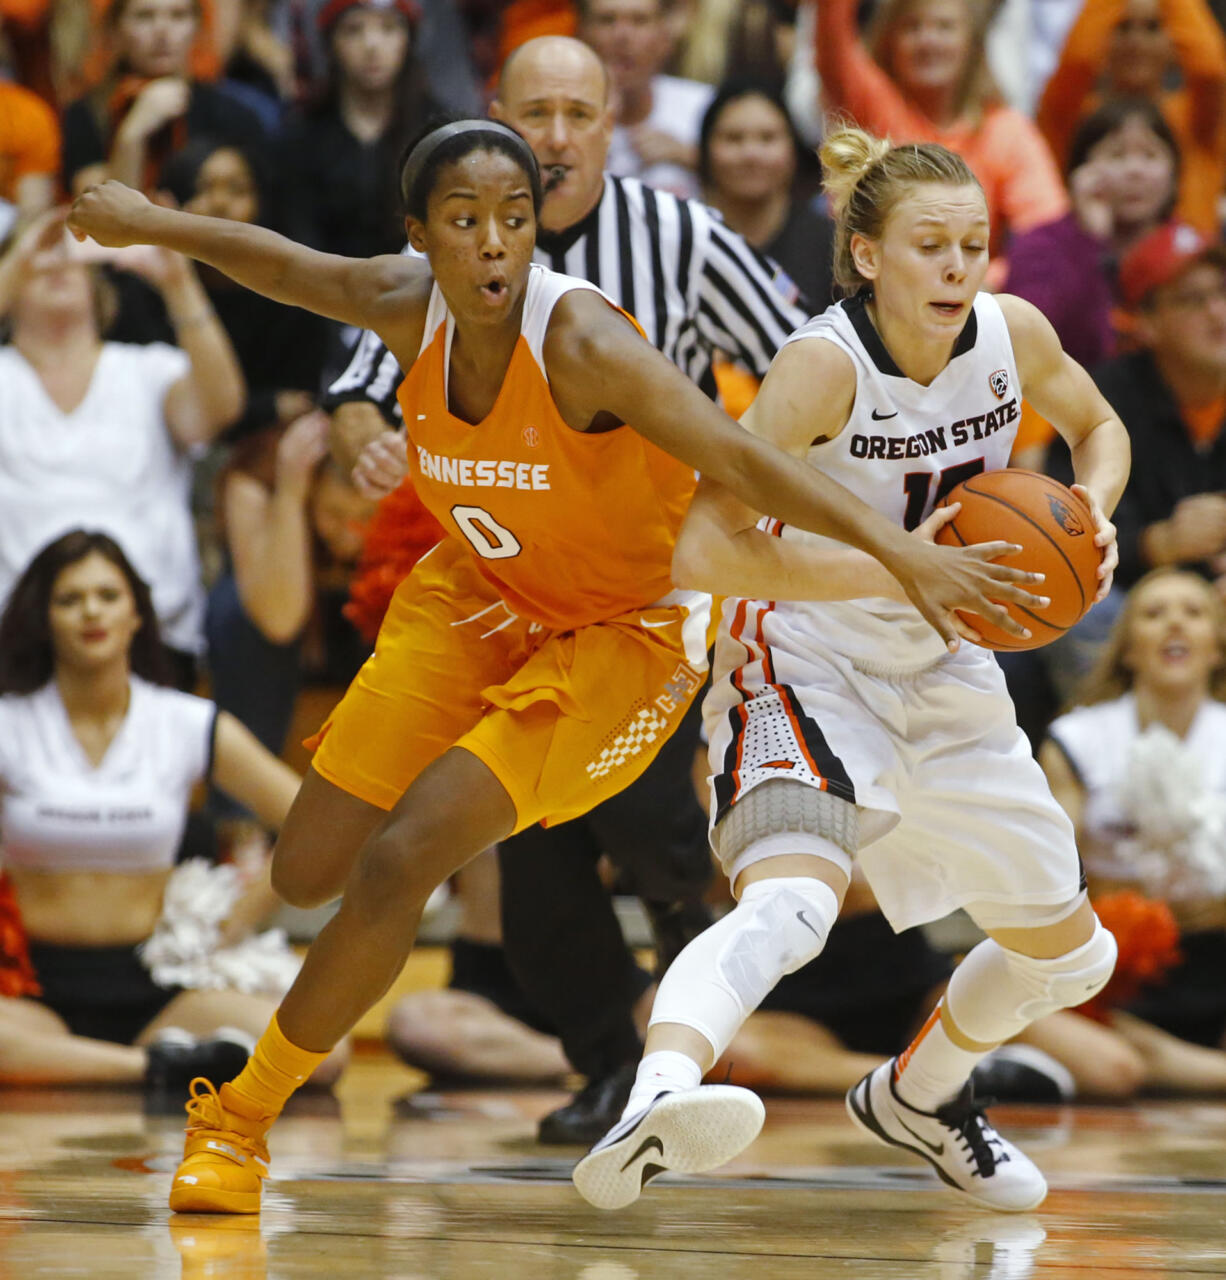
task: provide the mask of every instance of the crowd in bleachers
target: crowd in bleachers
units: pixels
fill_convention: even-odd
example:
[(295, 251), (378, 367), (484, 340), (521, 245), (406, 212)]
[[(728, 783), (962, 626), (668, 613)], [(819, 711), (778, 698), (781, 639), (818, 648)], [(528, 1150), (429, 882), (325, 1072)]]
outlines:
[[(372, 488), (351, 483), (352, 438), (329, 456), (330, 418), (343, 402), (378, 403), (373, 384), (329, 396), (360, 335), (247, 290), (164, 249), (105, 250), (66, 235), (64, 204), (91, 184), (113, 178), (193, 213), (267, 226), (320, 250), (363, 258), (405, 248), (397, 159), (427, 119), (441, 112), (484, 115), (518, 49), (540, 35), (578, 36), (604, 61), (615, 119), (604, 169), (713, 208), (795, 305), (817, 312), (833, 301), (832, 231), (814, 148), (827, 118), (848, 118), (895, 142), (938, 141), (964, 157), (983, 186), (992, 220), (992, 285), (1038, 305), (1120, 415), (1132, 438), (1133, 474), (1116, 516), (1121, 560), (1112, 594), (1057, 644), (1002, 659), (1021, 722), (1078, 831), (1091, 888), (1130, 943), (1111, 1008), (1056, 1016), (1026, 1033), (1031, 1051), (992, 1065), (994, 1088), (1040, 1089), (1119, 1097), (1143, 1088), (1226, 1091), (1226, 789), (1226, 275), (1226, 35), (1212, 0), (145, 0), (0, 0), (0, 606), (0, 931), (0, 1080), (167, 1080), (226, 1059), (218, 1028), (261, 1029), (266, 1001), (205, 965), (213, 992), (156, 983), (135, 950), (159, 928), (177, 854), (235, 860), (254, 816), (272, 832), (287, 810), (295, 778), (281, 763), (307, 685), (342, 689), (368, 654), (382, 604), (434, 530), (403, 491), (377, 511)], [(834, 1092), (901, 1047), (931, 1008), (950, 969), (926, 939), (889, 940), (867, 892), (852, 895), (839, 947), (790, 979), (728, 1054), (758, 1086)], [(407, 1060), (444, 1075), (557, 1080), (567, 1073), (567, 1030), (522, 994), (501, 955), (497, 866), (491, 856), (458, 881), (463, 910), (451, 997), (417, 995), (393, 1011), (389, 1039)], [(259, 855), (228, 890), (213, 943), (234, 943), (273, 902)], [(1068, 454), (1044, 421), (1026, 409), (1013, 462), (1070, 479)], [(105, 953), (128, 1012), (99, 1023), (73, 961)], [(732, 411), (748, 404), (760, 374), (732, 341), (712, 353), (719, 393)], [(138, 710), (172, 746), (140, 765), (140, 788), (119, 767)], [(161, 805), (156, 841), (107, 827), (106, 813)], [(633, 968), (621, 986), (627, 1035), (640, 1034), (649, 974)], [(544, 226), (559, 263), (594, 207), (579, 205), (568, 222)], [(516, 117), (511, 101), (498, 105), (546, 164), (550, 124)], [(188, 792), (203, 780), (209, 792), (187, 824)], [(390, 426), (385, 405), (362, 440)], [(717, 345), (698, 317), (694, 345)]]

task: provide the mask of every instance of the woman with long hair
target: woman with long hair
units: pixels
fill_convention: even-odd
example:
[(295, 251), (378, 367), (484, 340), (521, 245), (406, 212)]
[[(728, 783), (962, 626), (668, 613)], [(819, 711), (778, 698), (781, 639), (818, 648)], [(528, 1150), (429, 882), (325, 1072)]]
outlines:
[[(74, 529), (42, 548), (19, 578), (0, 621), (0, 845), (6, 875), (28, 940), (30, 968), (19, 957), (0, 967), (24, 976), (0, 998), (0, 1083), (138, 1083), (183, 1089), (198, 1070), (237, 1071), (246, 1053), (240, 1039), (210, 1039), (224, 1026), (257, 1035), (269, 1013), (269, 999), (231, 990), (188, 990), (174, 980), (158, 980), (143, 948), (158, 931), (194, 785), (210, 777), (275, 829), (284, 820), (297, 787), (298, 776), (263, 749), (238, 722), (206, 700), (167, 687), (171, 668), (161, 644), (150, 592), (116, 542), (105, 533)], [(264, 866), (236, 896), (222, 931), (262, 917), (276, 904)]]
[(329, 74), (317, 98), (289, 119), (277, 149), (283, 163), (285, 227), (291, 237), (321, 251), (356, 256), (398, 252), (405, 242), (395, 168), (405, 145), (437, 108), (429, 88), (426, 71), (414, 53), (420, 13), (412, 0), (383, 4), (367, 3), (362, 0), (332, 0), (319, 11), (318, 23), (329, 52)]
[(1123, 1007), (1136, 1018), (1196, 1044), (1226, 1049), (1226, 999), (1221, 980), (1226, 957), (1226, 688), (1226, 609), (1213, 585), (1187, 569), (1163, 568), (1148, 573), (1133, 586), (1098, 664), (1071, 711), (1055, 719), (1038, 756), (1055, 793), (1073, 820), (1092, 895), (1129, 890), (1167, 904), (1180, 928), (1181, 963)]
[(410, 149), (400, 174), (409, 242), (419, 255), (357, 260), (317, 253), (259, 228), (159, 208), (115, 182), (79, 197), (68, 225), (105, 244), (158, 243), (207, 261), (252, 288), (378, 334), (407, 374), (398, 394), (408, 432), (410, 473), (422, 499), (449, 534), (398, 587), (371, 658), (317, 737), (318, 749), (275, 853), (274, 882), (291, 902), (324, 902), (344, 888), (341, 909), (313, 943), (302, 972), (240, 1076), (219, 1093), (202, 1081), (192, 1106), (184, 1161), (170, 1203), (179, 1211), (257, 1212), (267, 1163), (266, 1134), (290, 1094), (392, 982), (408, 955), (424, 905), (435, 886), (478, 853), (532, 823), (577, 817), (635, 780), (676, 727), (702, 684), (706, 660), (704, 599), (672, 591), (672, 546), (700, 469), (750, 502), (880, 555), (946, 645), (958, 645), (950, 610), (965, 606), (1009, 621), (990, 596), (1034, 602), (1033, 576), (991, 562), (1006, 543), (953, 551), (910, 536), (833, 484), (737, 427), (590, 284), (532, 265), (542, 180), (524, 138), (497, 122), (473, 120), (432, 128)]

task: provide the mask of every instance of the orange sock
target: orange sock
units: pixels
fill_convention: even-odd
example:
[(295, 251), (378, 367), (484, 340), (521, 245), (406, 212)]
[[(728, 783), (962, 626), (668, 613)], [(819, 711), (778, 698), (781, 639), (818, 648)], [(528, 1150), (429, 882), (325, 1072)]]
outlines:
[(291, 1094), (304, 1083), (329, 1053), (301, 1049), (284, 1037), (275, 1014), (244, 1068), (234, 1080), (222, 1088), (221, 1099), (224, 1106), (230, 1106), (241, 1114), (253, 1113), (272, 1118), (278, 1115)]

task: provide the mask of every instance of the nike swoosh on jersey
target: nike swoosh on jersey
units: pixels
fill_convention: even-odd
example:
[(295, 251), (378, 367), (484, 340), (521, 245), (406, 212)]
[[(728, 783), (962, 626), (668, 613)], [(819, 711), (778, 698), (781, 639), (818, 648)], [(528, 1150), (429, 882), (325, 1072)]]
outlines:
[(654, 1148), (663, 1159), (664, 1147), (662, 1141), (658, 1136), (653, 1135), (646, 1138), (643, 1142), (622, 1166), (620, 1172), (624, 1172), (628, 1167), (642, 1156), (649, 1150)]
[(879, 413), (875, 408), (871, 412), (871, 418), (875, 421), (880, 421), (889, 419), (899, 415), (897, 410), (891, 413)]
[(640, 617), (640, 624), (646, 628), (655, 629), (671, 625), (675, 619), (668, 619), (661, 621), (652, 622), (644, 618)]

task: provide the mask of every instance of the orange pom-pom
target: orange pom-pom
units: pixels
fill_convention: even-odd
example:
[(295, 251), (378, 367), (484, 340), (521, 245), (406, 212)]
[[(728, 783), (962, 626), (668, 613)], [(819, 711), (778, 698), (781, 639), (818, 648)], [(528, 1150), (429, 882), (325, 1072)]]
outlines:
[(374, 641), (395, 589), (424, 554), (446, 536), (445, 532), (421, 502), (411, 483), (407, 480), (381, 501), (367, 529), (361, 559), (350, 581), (349, 600), (342, 611), (367, 641)]
[(1103, 991), (1077, 1010), (1099, 1021), (1108, 1022), (1111, 1008), (1127, 1003), (1137, 995), (1142, 986), (1155, 984), (1183, 959), (1178, 947), (1179, 928), (1169, 907), (1165, 903), (1147, 898), (1133, 890), (1119, 890), (1096, 900), (1093, 904), (1101, 922), (1115, 937), (1119, 954), (1113, 975)]
[(41, 989), (29, 957), (26, 936), (10, 880), (5, 873), (0, 872), (0, 996), (15, 998), (41, 995)]

